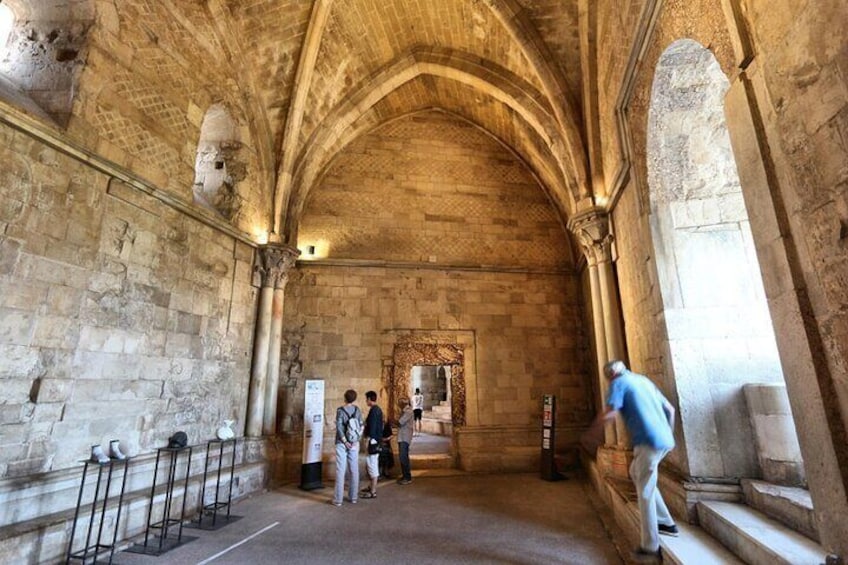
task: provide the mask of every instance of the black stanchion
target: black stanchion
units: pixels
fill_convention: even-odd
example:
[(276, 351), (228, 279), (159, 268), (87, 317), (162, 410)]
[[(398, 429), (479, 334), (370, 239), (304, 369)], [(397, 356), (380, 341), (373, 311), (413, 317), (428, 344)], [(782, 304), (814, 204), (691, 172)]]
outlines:
[(556, 431), (556, 398), (552, 395), (543, 395), (541, 462), (541, 478), (545, 480), (552, 481), (564, 480), (566, 477), (557, 471), (555, 458), (556, 448), (555, 429)]
[[(231, 514), (232, 490), (233, 486), (236, 455), (237, 438), (224, 440), (216, 439), (210, 440), (207, 444), (206, 459), (199, 503), (199, 517), (186, 526), (205, 530), (216, 530), (243, 517)], [(210, 469), (211, 455), (215, 453), (217, 450), (217, 469), (212, 471), (216, 474), (214, 492), (214, 501), (206, 505), (206, 487)], [(226, 448), (232, 450), (229, 465), (229, 477), (226, 500), (222, 500), (221, 485), (221, 479), (224, 466), (224, 457)], [(225, 508), (227, 513), (220, 516)]]
[[(84, 467), (65, 561), (66, 565), (78, 561), (84, 563), (98, 563), (98, 557), (102, 556), (108, 552), (108, 563), (112, 563), (115, 549), (126, 483), (128, 458), (123, 460), (111, 459), (107, 462), (101, 463), (89, 460), (84, 461)], [(81, 509), (83, 505), (84, 492), (89, 471), (92, 467), (97, 467), (97, 472), (86, 534), (85, 544), (83, 548), (75, 551), (73, 547)], [(112, 529), (111, 543), (104, 543), (103, 537), (106, 511), (113, 479), (113, 474), (116, 468), (122, 468), (123, 472), (118, 499), (116, 516)], [(106, 477), (106, 483), (101, 501), (100, 496), (104, 470)], [(96, 522), (98, 522), (96, 537), (92, 539)], [(98, 513), (98, 503), (101, 507)]]
[[(147, 527), (145, 531), (144, 542), (130, 547), (125, 551), (149, 555), (159, 555), (198, 538), (183, 535), (183, 523), (185, 519), (185, 512), (190, 474), (193, 446), (175, 448), (167, 447), (158, 449), (155, 464), (153, 482), (150, 495), (148, 511)], [(164, 456), (167, 461), (166, 482), (162, 485), (165, 495), (164, 506), (161, 520), (153, 521), (153, 509), (155, 500), (160, 464)], [(178, 517), (172, 518), (173, 495), (178, 473), (178, 464), (181, 458), (186, 460), (185, 468), (184, 487), (182, 505)], [(158, 539), (151, 540), (151, 534)], [(172, 535), (176, 529), (176, 536)]]

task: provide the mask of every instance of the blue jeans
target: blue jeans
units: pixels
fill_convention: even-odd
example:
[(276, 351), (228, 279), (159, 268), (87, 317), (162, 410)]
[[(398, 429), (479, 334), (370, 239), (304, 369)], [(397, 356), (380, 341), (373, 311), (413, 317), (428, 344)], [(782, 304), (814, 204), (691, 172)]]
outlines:
[(399, 452), (399, 456), (402, 474), (402, 479), (407, 480), (411, 480), (411, 476), (409, 452), (409, 448), (410, 444), (407, 442), (398, 442)]
[(359, 450), (359, 442), (353, 444), (352, 449), (347, 449), (343, 443), (339, 443), (335, 444), (336, 454), (336, 476), (333, 502), (340, 504), (342, 503), (344, 494), (344, 484), (346, 472), (350, 472), (349, 493), (349, 497), (351, 501), (357, 500), (358, 496), (359, 482), (359, 464), (358, 460)]

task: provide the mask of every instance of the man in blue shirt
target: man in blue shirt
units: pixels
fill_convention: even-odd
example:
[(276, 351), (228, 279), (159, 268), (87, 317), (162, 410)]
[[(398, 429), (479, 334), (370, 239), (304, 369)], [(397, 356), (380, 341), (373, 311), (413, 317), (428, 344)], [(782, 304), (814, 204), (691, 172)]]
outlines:
[(634, 555), (637, 559), (659, 557), (659, 533), (676, 536), (678, 529), (657, 487), (658, 469), (660, 462), (675, 445), (673, 434), (675, 410), (652, 381), (643, 376), (630, 372), (622, 361), (613, 360), (604, 367), (605, 376), (610, 382), (604, 413), (599, 415), (587, 435), (597, 433), (606, 423), (614, 420), (617, 413), (621, 414), (630, 434), (634, 451), (634, 458), (629, 471), (636, 488), (641, 519), (641, 545)]

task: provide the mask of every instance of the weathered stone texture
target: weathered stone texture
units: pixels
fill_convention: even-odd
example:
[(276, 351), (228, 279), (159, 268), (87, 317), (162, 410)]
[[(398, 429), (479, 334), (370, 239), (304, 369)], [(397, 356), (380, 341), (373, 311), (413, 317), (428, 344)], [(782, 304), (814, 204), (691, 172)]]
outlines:
[(62, 125), (66, 124), (71, 113), (76, 81), (80, 68), (84, 63), (88, 32), (93, 22), (94, 12), (92, 0), (72, 0), (64, 3), (40, 2), (11, 2), (11, 10), (16, 19), (9, 38), (3, 47), (5, 52), (0, 53), (0, 76), (6, 77), (20, 92), (16, 97), (23, 107), (38, 115), (46, 114), (55, 122)]
[(299, 249), (314, 245), (319, 256), (334, 259), (373, 259), (456, 265), (495, 265), (508, 268), (561, 269), (572, 264), (570, 246), (553, 207), (524, 165), (495, 141), (475, 127), (440, 113), (428, 113), (391, 123), (351, 145), (335, 163), (309, 201), (299, 233)]
[[(810, 359), (810, 351), (793, 350), (808, 343), (809, 329), (820, 333), (825, 347), (820, 355), (812, 338), (814, 363), (820, 359), (821, 398), (831, 406), (828, 418), (847, 418), (845, 332), (838, 329), (844, 314), (844, 281), (845, 169), (848, 151), (844, 142), (846, 63), (848, 56), (844, 42), (845, 3), (836, 1), (804, 4), (742, 1), (743, 35), (747, 24), (752, 34), (754, 63), (748, 68), (759, 107), (751, 110), (763, 118), (771, 153), (757, 156), (759, 163), (745, 163), (746, 167), (761, 167), (763, 156), (774, 160), (764, 163), (775, 191), (774, 202), (755, 187), (742, 187), (746, 193), (760, 196), (748, 202), (753, 235), (785, 368), (789, 366), (790, 394), (797, 417), (804, 419), (803, 411), (821, 411), (814, 394), (799, 393), (817, 385), (815, 375), (795, 359)], [(676, 39), (693, 39), (710, 48), (730, 81), (738, 86), (736, 69), (743, 55), (733, 52), (728, 17), (719, 1), (665, 3), (636, 73), (629, 113), (633, 173), (615, 208), (618, 266), (630, 357), (635, 367), (656, 375), (667, 374), (671, 353), (662, 346), (665, 321), (660, 315), (662, 306), (655, 254), (652, 250), (646, 180), (648, 101), (659, 55)], [(619, 146), (615, 124), (615, 100), (632, 44), (618, 36), (601, 34), (599, 49), (599, 100), (606, 172), (615, 173), (619, 162)], [(844, 502), (838, 468), (826, 467), (814, 492), (829, 523), (844, 522)], [(642, 2), (609, 7), (599, 15), (601, 30), (623, 25), (621, 35), (631, 37)], [(818, 458), (833, 429), (806, 418), (807, 451)], [(690, 209), (676, 209), (675, 218), (687, 221), (693, 212), (714, 217), (715, 208)], [(683, 466), (691, 438), (686, 436), (671, 460), (675, 466)], [(744, 84), (737, 89), (735, 112), (739, 113)], [(836, 539), (846, 539), (839, 527), (832, 529), (834, 548)], [(804, 303), (808, 292), (815, 312), (807, 312)], [(843, 449), (836, 433), (833, 448)], [(663, 383), (668, 391), (674, 386), (665, 378)], [(781, 215), (784, 206), (789, 216), (787, 223)], [(803, 269), (803, 281), (798, 276), (798, 264)], [(795, 372), (803, 366), (804, 376)], [(738, 120), (731, 127), (742, 128)], [(815, 321), (801, 317), (815, 315)]]
[[(326, 36), (336, 38), (332, 41), (323, 41), (315, 64), (316, 76), (308, 97), (300, 141), (304, 142), (315, 128), (336, 105), (359, 86), (361, 78), (373, 76), (383, 67), (418, 45), (447, 45), (461, 53), (467, 53), (484, 60), (499, 60), (505, 68), (540, 89), (540, 83), (521, 49), (510, 45), (512, 41), (508, 31), (499, 23), (492, 9), (484, 3), (470, 3), (459, 0), (447, 0), (437, 3), (422, 0), (411, 2), (385, 2), (381, 0), (355, 0), (336, 3), (327, 24)], [(362, 49), (352, 50), (348, 47), (356, 42)]]
[(343, 391), (351, 386), (361, 393), (368, 389), (381, 390), (387, 385), (381, 381), (381, 360), (392, 358), (394, 340), (385, 338), (390, 331), (446, 332), (457, 331), (474, 332), (476, 355), (476, 373), (466, 373), (466, 380), (474, 379), (477, 396), (466, 399), (479, 413), (479, 426), (535, 426), (542, 394), (557, 393), (561, 425), (586, 424), (591, 415), (591, 389), (586, 372), (586, 352), (578, 278), (564, 274), (529, 274), (378, 267), (342, 267), (311, 265), (301, 262), (287, 289), (284, 332), (301, 343), (300, 352), (304, 378), (325, 379), (328, 416), (342, 400)]
[[(102, 9), (90, 34), (85, 68), (82, 72), (68, 131), (72, 137), (96, 149), (98, 153), (190, 203), (198, 139), (203, 113), (214, 102), (223, 103), (230, 109), (241, 130), (240, 138), (257, 148), (271, 140), (255, 136), (253, 108), (246, 108), (233, 65), (206, 10), (190, 3), (169, 5), (156, 2), (127, 2)], [(234, 188), (244, 202), (240, 214), (231, 221), (247, 233), (267, 232), (267, 215), (259, 211), (268, 207), (270, 199), (265, 183), (266, 167), (257, 154), (262, 150), (241, 154), (246, 176)], [(140, 21), (158, 21), (163, 25), (146, 28), (135, 24)]]
[(752, 0), (745, 3), (754, 38), (761, 54), (763, 72), (774, 107), (778, 135), (791, 173), (787, 180), (785, 199), (809, 286), (815, 315), (820, 325), (829, 367), (834, 377), (835, 392), (839, 399), (844, 426), (848, 426), (848, 342), (845, 338), (848, 319), (845, 309), (845, 291), (848, 280), (848, 262), (846, 258), (846, 241), (848, 221), (848, 46), (844, 39), (844, 22), (848, 20), (848, 5), (838, 0), (831, 0), (797, 6), (784, 2), (775, 4)]
[[(251, 254), (235, 248), (244, 246), (143, 195), (131, 203), (107, 192), (107, 178), (30, 139), (25, 134), (2, 128), (2, 161), (23, 164), (29, 155), (37, 155), (28, 168), (5, 168), (0, 208), (15, 211), (3, 217), (5, 232), (0, 238), (4, 268), (0, 277), (0, 378), (4, 392), (0, 423), (0, 469), (5, 477), (68, 467), (87, 454), (89, 445), (119, 438), (133, 455), (162, 445), (175, 430), (183, 428), (194, 442), (211, 436), (223, 417), (242, 420), (255, 295), (250, 283)], [(114, 180), (108, 191), (119, 193)]]

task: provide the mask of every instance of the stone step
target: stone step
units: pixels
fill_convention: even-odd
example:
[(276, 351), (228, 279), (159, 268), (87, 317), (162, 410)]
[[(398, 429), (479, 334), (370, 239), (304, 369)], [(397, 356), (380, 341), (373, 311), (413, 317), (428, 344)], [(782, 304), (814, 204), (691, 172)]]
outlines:
[(708, 563), (712, 565), (744, 565), (742, 561), (702, 529), (696, 526), (679, 523), (680, 537), (659, 536), (663, 554), (663, 563), (670, 563), (676, 565), (699, 565)]
[(817, 542), (820, 540), (813, 511), (813, 506), (810, 494), (806, 489), (779, 485), (757, 480), (744, 479), (741, 481), (745, 500), (747, 504), (779, 522)]
[(699, 522), (703, 528), (740, 558), (751, 565), (796, 565), (825, 563), (826, 553), (819, 545), (758, 511), (744, 504), (713, 501), (700, 501), (697, 506)]
[(436, 413), (427, 411), (422, 413), (422, 419), (436, 420), (449, 422), (452, 421), (452, 416), (450, 412), (444, 413)]
[[(678, 520), (677, 525), (680, 531), (679, 537), (659, 536), (663, 557), (663, 563), (671, 563), (677, 565), (740, 565), (744, 563), (718, 541), (702, 529)], [(640, 542), (640, 519), (634, 486), (629, 480), (606, 477), (603, 482), (611, 494), (610, 501), (616, 515), (616, 521), (628, 543), (634, 548)]]
[(451, 415), (451, 409), (450, 405), (433, 405), (430, 410), (424, 411), (424, 415), (430, 413), (436, 415), (446, 415), (449, 419)]
[(421, 427), (422, 432), (435, 435), (446, 436), (452, 435), (452, 422), (449, 420), (445, 420), (429, 418), (422, 418)]
[[(454, 467), (454, 458), (448, 454), (418, 454), (410, 453), (410, 465), (413, 470), (450, 469)], [(398, 461), (396, 464), (398, 470), (400, 469)]]

